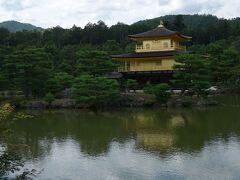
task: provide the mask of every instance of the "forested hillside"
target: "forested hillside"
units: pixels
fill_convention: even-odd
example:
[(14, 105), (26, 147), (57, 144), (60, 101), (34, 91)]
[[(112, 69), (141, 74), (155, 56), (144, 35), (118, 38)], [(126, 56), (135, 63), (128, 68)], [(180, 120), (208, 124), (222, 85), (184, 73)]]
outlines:
[[(101, 81), (98, 88), (103, 89), (108, 84), (110, 89), (104, 91), (110, 92), (111, 88), (116, 88), (116, 84), (95, 77), (103, 76), (107, 73), (115, 70), (116, 66), (108, 56), (119, 53), (130, 52), (134, 50), (134, 44), (128, 40), (127, 35), (138, 33), (157, 27), (161, 19), (165, 22), (165, 26), (170, 29), (179, 31), (186, 35), (192, 36), (193, 40), (189, 45), (189, 49), (201, 54), (205, 54), (212, 55), (213, 58), (211, 66), (215, 68), (213, 72), (211, 84), (214, 85), (223, 81), (229, 84), (239, 83), (238, 76), (240, 71), (239, 64), (240, 42), (240, 18), (232, 19), (218, 19), (217, 17), (209, 15), (170, 15), (154, 19), (141, 21), (130, 25), (119, 23), (110, 27), (108, 27), (102, 20), (95, 24), (89, 23), (83, 28), (74, 26), (70, 29), (65, 29), (60, 27), (56, 27), (42, 31), (25, 31), (11, 32), (4, 28), (0, 28), (0, 91), (24, 92), (25, 99), (34, 98), (41, 98), (50, 93), (57, 97), (61, 97), (61, 93), (65, 90), (74, 87), (79, 87), (77, 82), (86, 82), (91, 78), (92, 85), (96, 85), (98, 81)], [(219, 72), (223, 71), (229, 73), (220, 80)]]

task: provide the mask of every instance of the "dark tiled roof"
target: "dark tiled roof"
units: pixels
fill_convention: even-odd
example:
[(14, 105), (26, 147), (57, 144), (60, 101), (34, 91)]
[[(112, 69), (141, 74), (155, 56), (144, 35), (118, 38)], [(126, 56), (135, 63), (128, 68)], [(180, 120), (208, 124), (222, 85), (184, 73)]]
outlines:
[(138, 34), (132, 35), (127, 36), (130, 38), (145, 38), (162, 37), (176, 35), (180, 36), (182, 38), (187, 39), (191, 39), (191, 37), (189, 36), (185, 36), (176, 31), (172, 31), (164, 27), (157, 27), (157, 28), (150, 30), (149, 31)]
[(185, 51), (186, 52), (178, 51), (158, 51), (156, 52), (151, 52), (135, 53), (124, 54), (118, 55), (112, 55), (111, 58), (140, 58), (155, 57), (163, 57), (174, 56), (180, 54), (189, 53), (191, 52)]

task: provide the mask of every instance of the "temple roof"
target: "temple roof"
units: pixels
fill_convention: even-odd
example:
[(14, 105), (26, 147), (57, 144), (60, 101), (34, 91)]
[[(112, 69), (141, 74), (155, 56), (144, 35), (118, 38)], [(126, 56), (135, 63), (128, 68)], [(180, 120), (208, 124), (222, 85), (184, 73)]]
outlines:
[(157, 28), (141, 33), (133, 35), (130, 35), (127, 37), (135, 39), (140, 38), (154, 38), (161, 37), (172, 36), (176, 35), (180, 37), (181, 38), (188, 40), (189, 40), (193, 37), (183, 35), (177, 31), (173, 31), (168, 29), (164, 27), (163, 22), (161, 22), (159, 26)]
[(125, 58), (142, 58), (159, 57), (165, 57), (174, 56), (180, 54), (187, 54), (191, 52), (187, 51), (183, 51), (185, 52), (181, 51), (158, 51), (156, 52), (148, 52), (136, 53), (132, 53), (117, 55), (112, 55), (111, 58), (117, 58), (115, 59), (120, 58), (118, 59)]

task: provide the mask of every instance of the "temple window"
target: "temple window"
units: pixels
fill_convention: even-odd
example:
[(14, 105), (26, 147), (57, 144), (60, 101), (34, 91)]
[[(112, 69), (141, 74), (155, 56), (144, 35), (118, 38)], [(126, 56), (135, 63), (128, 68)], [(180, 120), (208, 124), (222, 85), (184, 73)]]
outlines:
[(163, 45), (164, 48), (168, 48), (168, 42), (164, 42)]

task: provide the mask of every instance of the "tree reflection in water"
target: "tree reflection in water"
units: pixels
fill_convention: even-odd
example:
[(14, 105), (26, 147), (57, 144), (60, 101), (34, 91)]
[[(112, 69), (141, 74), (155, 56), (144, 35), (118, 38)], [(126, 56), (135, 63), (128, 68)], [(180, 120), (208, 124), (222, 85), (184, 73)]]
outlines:
[(78, 143), (80, 151), (87, 156), (101, 156), (107, 154), (112, 142), (116, 142), (123, 144), (131, 139), (135, 140), (136, 147), (148, 151), (153, 151), (162, 155), (170, 153), (173, 151), (192, 152), (201, 151), (205, 144), (215, 138), (220, 138), (226, 140), (233, 134), (239, 137), (240, 131), (240, 122), (235, 118), (240, 116), (240, 112), (234, 108), (212, 108), (209, 110), (205, 109), (199, 110), (195, 109), (191, 110), (178, 109), (172, 110), (129, 110), (110, 112), (104, 112), (94, 113), (90, 111), (46, 111), (42, 112), (36, 111), (31, 113), (36, 114), (36, 118), (32, 120), (24, 120), (15, 124), (14, 130), (14, 134), (11, 141), (28, 145), (29, 149), (21, 149), (21, 153), (25, 158), (32, 159), (36, 158), (40, 159), (51, 154), (52, 145), (55, 143), (60, 144), (66, 142), (66, 139), (71, 139)]

